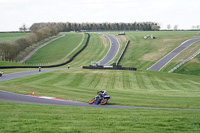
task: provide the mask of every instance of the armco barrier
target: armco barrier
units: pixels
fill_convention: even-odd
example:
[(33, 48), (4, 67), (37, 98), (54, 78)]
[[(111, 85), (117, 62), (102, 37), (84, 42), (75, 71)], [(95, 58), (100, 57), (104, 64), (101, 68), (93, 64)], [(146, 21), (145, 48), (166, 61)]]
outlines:
[(138, 69), (136, 68), (129, 67), (115, 66), (81, 66), (82, 69), (101, 69), (114, 70), (131, 70), (135, 71)]
[[(71, 60), (72, 62), (74, 58), (84, 50), (87, 46), (90, 38), (90, 34), (86, 33), (88, 34), (88, 36), (87, 40), (83, 48), (79, 50), (76, 54), (71, 57), (73, 58), (71, 58), (67, 61), (63, 63), (54, 65), (45, 66), (41, 66), (42, 68), (46, 68), (57, 67), (65, 65), (71, 62)], [(40, 66), (0, 66), (0, 69), (4, 69), (17, 68), (37, 68)]]
[(116, 64), (116, 66), (118, 66), (126, 50), (129, 44), (130, 40), (129, 39), (121, 55), (117, 61)]

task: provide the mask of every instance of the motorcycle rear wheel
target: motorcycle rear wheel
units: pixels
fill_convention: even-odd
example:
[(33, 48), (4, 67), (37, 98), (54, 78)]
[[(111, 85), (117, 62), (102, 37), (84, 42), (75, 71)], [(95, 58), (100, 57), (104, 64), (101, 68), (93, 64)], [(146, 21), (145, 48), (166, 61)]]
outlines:
[(89, 103), (89, 104), (93, 104), (95, 100), (95, 98), (94, 98), (90, 100)]

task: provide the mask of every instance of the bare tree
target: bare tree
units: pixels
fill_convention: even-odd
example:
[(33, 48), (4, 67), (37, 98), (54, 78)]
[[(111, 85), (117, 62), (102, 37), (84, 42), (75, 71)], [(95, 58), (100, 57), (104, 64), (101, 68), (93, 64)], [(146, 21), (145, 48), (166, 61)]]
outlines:
[(168, 31), (169, 29), (170, 31), (171, 26), (169, 23), (167, 26)]
[(174, 30), (175, 32), (178, 28), (178, 25), (174, 25)]
[(27, 28), (25, 24), (24, 24), (18, 29), (21, 31), (26, 32), (27, 30)]

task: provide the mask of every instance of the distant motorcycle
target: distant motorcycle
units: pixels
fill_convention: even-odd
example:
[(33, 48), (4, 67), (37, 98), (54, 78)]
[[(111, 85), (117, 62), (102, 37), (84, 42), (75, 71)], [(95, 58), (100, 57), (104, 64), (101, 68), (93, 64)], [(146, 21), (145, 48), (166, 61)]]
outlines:
[(107, 104), (109, 99), (112, 97), (110, 96), (109, 96), (107, 92), (104, 90), (105, 91), (101, 91), (97, 92), (98, 95), (94, 98), (89, 101), (89, 104), (93, 104), (93, 103), (97, 105), (99, 104), (103, 105)]

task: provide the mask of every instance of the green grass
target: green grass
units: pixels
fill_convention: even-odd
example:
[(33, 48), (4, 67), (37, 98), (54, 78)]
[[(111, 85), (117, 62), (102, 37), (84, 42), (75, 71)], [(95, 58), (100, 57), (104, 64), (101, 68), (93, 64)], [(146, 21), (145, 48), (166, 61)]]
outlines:
[(97, 91), (106, 89), (110, 94), (112, 98), (110, 101), (110, 104), (115, 105), (138, 106), (145, 107), (152, 107), (175, 108), (200, 108), (199, 100), (200, 100), (200, 81), (198, 76), (183, 75), (179, 74), (173, 74), (152, 72), (148, 72), (120, 71), (114, 71), (92, 70), (72, 69), (70, 70), (63, 70), (44, 73), (39, 74), (17, 79), (6, 81), (1, 82), (0, 90), (17, 93), (24, 94), (31, 94), (33, 91), (37, 95), (47, 96), (73, 100), (75, 101), (88, 102), (91, 98), (95, 96)]
[(24, 67), (24, 64), (19, 63), (15, 62), (4, 61), (0, 61), (0, 66), (22, 66), (23, 65)]
[(18, 39), (22, 38), (30, 34), (28, 33), (0, 33), (0, 43), (4, 42), (11, 43), (12, 43)]
[(88, 46), (74, 59), (75, 60), (70, 63), (70, 66), (74, 67), (78, 67), (91, 65), (91, 62), (97, 62), (101, 60), (107, 53), (110, 47), (108, 43), (105, 45), (103, 44), (104, 40), (106, 42), (108, 42), (108, 39), (104, 37), (103, 36), (103, 35), (96, 34), (92, 33), (89, 34), (91, 35), (90, 40)]
[(66, 33), (65, 32), (66, 36), (59, 39), (47, 45), (40, 49), (24, 63), (32, 64), (47, 63), (53, 63), (65, 61), (70, 58), (65, 56), (68, 54), (74, 49), (78, 46), (81, 41), (83, 37), (83, 34), (79, 33)]
[(15, 59), (15, 60), (20, 61), (32, 51), (41, 45), (53, 39), (62, 35), (63, 34), (58, 34), (58, 35), (47, 38), (45, 38), (45, 39), (40, 41), (40, 42), (34, 44), (28, 47), (23, 51), (20, 52)]
[[(197, 55), (196, 57), (183, 65), (178, 69), (173, 72), (177, 73), (186, 74), (192, 75), (196, 75), (200, 76), (200, 62), (199, 64), (200, 59), (200, 55)], [(195, 61), (198, 60), (198, 62)]]
[(33, 132), (66, 133), (86, 133), (84, 132), (93, 133), (98, 131), (102, 131), (108, 133), (120, 132), (124, 133), (131, 132), (144, 133), (167, 132), (185, 133), (187, 132), (198, 133), (200, 130), (200, 111), (176, 110), (163, 110), (129, 109), (109, 109), (95, 108), (79, 107), (61, 106), (39, 105), (30, 104), (16, 103), (0, 102), (0, 133), (21, 132)]
[[(196, 35), (196, 32), (190, 31), (144, 31), (142, 32), (126, 32), (126, 38), (131, 41), (130, 42), (129, 48), (127, 50), (121, 62), (121, 65), (131, 67), (136, 67), (140, 70), (145, 70), (148, 68), (164, 56), (183, 42), (188, 39), (200, 37)], [(155, 39), (149, 39), (145, 40), (143, 37), (146, 35), (151, 35), (151, 34), (157, 38)], [(118, 34), (115, 32), (111, 34)]]
[[(140, 71), (122, 71), (73, 69), (48, 72), (12, 80), (8, 81), (1, 81), (0, 90), (23, 94), (30, 94), (33, 92), (38, 95), (61, 98), (76, 101), (87, 102), (96, 95), (97, 91), (106, 89), (111, 96), (109, 103), (111, 105), (120, 105), (146, 107), (173, 108), (200, 109), (200, 81), (199, 76), (172, 73), (147, 71), (146, 69), (174, 48), (179, 45), (184, 41), (188, 39), (196, 36), (195, 32), (126, 32), (126, 38), (131, 40), (130, 45), (122, 61), (122, 66), (138, 67)], [(94, 132), (98, 131), (111, 132), (179, 132), (200, 132), (200, 112), (187, 110), (165, 110), (127, 109), (109, 109), (77, 107), (54, 106), (12, 103), (4, 102), (0, 102), (0, 117), (2, 121), (0, 123), (0, 132)], [(103, 45), (103, 42), (108, 42), (98, 34), (91, 34), (91, 38), (88, 47), (70, 63), (70, 67), (79, 67), (82, 65), (90, 65), (91, 61), (98, 61), (103, 58), (109, 49), (109, 45)], [(196, 72), (198, 66), (194, 66), (195, 61), (188, 62), (188, 72), (194, 68)], [(157, 38), (154, 40), (144, 40), (143, 35), (152, 34)], [(111, 34), (116, 34), (119, 32), (114, 32)], [(199, 60), (199, 55), (195, 58)]]

